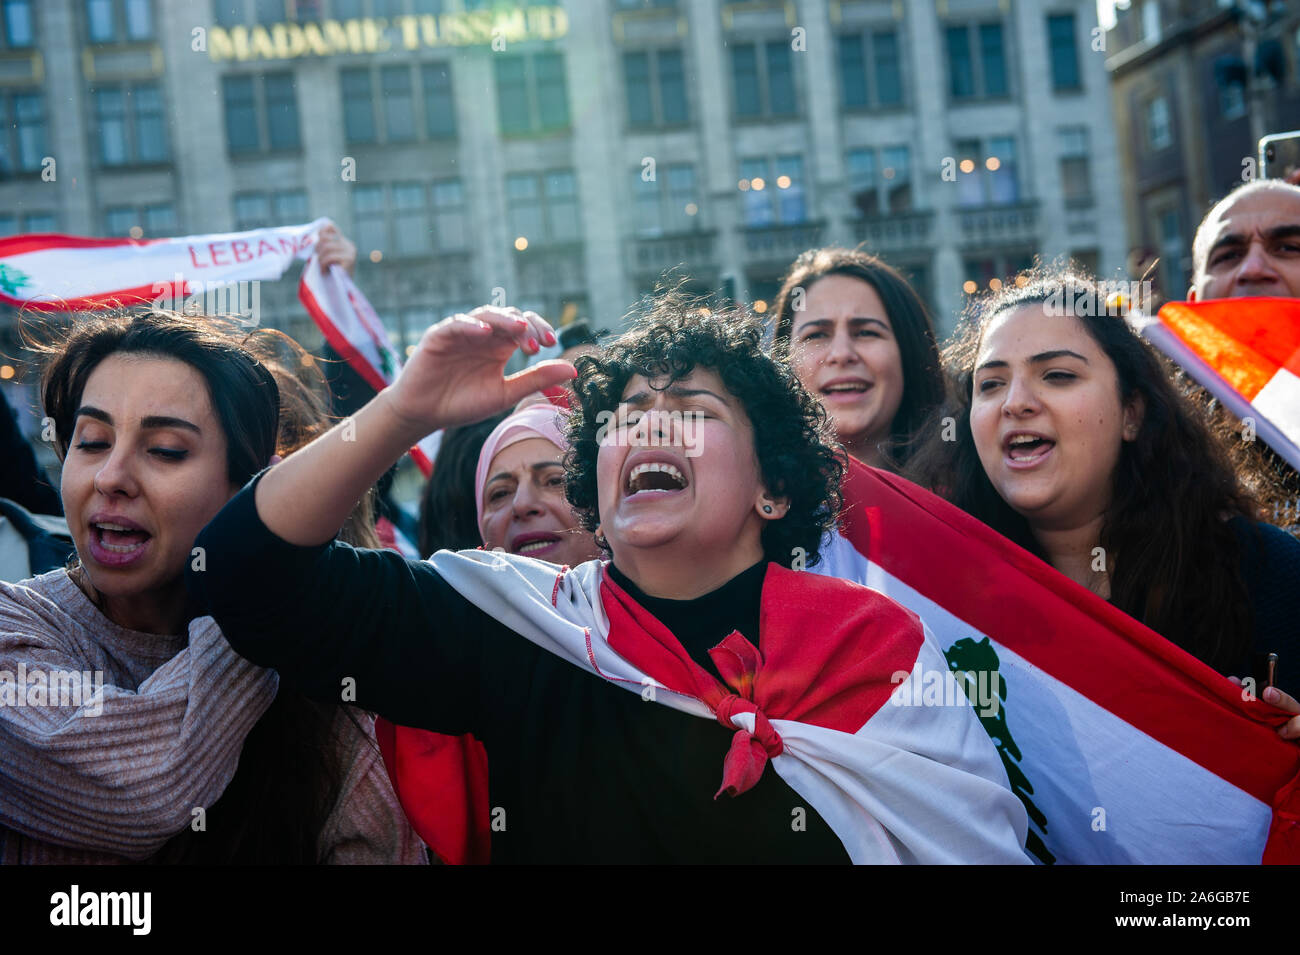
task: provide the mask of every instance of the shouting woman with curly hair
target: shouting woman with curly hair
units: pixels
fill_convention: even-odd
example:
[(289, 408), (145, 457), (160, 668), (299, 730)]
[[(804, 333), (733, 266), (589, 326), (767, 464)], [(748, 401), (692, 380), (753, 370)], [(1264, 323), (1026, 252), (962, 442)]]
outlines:
[(535, 314), (485, 307), (429, 328), (396, 382), (345, 424), (252, 481), (201, 533), (207, 569), (189, 574), (188, 583), (239, 651), (322, 698), (338, 699), (341, 685), (353, 688), (356, 703), (399, 723), (446, 733), (475, 733), (488, 752), (493, 861), (718, 862), (1023, 862), (1026, 818), (987, 736), (959, 692), (951, 705), (898, 706), (953, 677), (919, 620), (879, 594), (849, 582), (787, 569), (793, 551), (815, 564), (822, 537), (835, 520), (842, 462), (828, 444), (824, 413), (787, 368), (763, 354), (761, 327), (742, 314), (700, 315), (692, 303), (667, 296), (653, 301), (627, 334), (599, 355), (580, 358), (567, 468), (568, 500), (613, 557), (566, 568), (518, 554), (440, 551), (425, 563), (337, 543), (333, 538), (358, 496), (419, 436), (490, 415), (530, 392), (572, 379), (573, 365), (549, 360), (505, 379), (503, 370), (516, 345), (531, 355), (555, 341), (551, 328)]

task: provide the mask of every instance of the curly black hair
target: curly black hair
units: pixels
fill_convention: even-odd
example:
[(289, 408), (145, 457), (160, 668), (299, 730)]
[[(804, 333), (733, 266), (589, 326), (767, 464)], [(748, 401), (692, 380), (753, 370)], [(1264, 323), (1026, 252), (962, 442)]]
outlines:
[(573, 385), (579, 402), (569, 418), (566, 495), (583, 527), (594, 532), (600, 521), (597, 481), (598, 430), (619, 405), (628, 382), (638, 373), (665, 389), (700, 368), (715, 371), (730, 394), (737, 398), (751, 422), (762, 483), (772, 494), (789, 498), (790, 506), (784, 518), (767, 522), (761, 537), (765, 559), (788, 566), (801, 547), (806, 567), (818, 562), (823, 538), (836, 523), (841, 507), (840, 487), (846, 461), (822, 406), (802, 385), (786, 363), (773, 360), (764, 350), (764, 325), (742, 308), (710, 309), (701, 301), (670, 290), (647, 298), (627, 331), (599, 354), (580, 357), (575, 363), (579, 374)]

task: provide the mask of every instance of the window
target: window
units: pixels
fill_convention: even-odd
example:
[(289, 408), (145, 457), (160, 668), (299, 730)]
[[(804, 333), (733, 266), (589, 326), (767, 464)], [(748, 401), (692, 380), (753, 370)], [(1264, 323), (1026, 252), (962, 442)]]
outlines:
[(797, 224), (807, 221), (807, 207), (802, 155), (783, 155), (770, 162), (765, 158), (743, 159), (740, 164), (741, 177), (739, 185), (743, 195), (744, 220), (747, 227), (761, 227), (779, 224)]
[(965, 207), (1012, 204), (1019, 200), (1015, 139), (1008, 137), (992, 137), (985, 146), (980, 140), (963, 140), (956, 143), (958, 206)]
[(1186, 246), (1183, 238), (1179, 213), (1174, 206), (1156, 212), (1160, 257), (1160, 276), (1163, 294), (1166, 299), (1181, 298), (1187, 287), (1186, 279), (1182, 265)]
[(248, 231), (259, 228), (269, 227), (273, 225), (270, 209), (269, 197), (263, 193), (236, 195), (233, 201), (235, 230), (240, 231)]
[(412, 76), (410, 69), (405, 66), (386, 67), (381, 70), (383, 100), (386, 123), (387, 142), (401, 142), (412, 141), (416, 138)]
[(1228, 120), (1241, 118), (1246, 115), (1246, 109), (1244, 85), (1239, 81), (1233, 80), (1220, 85), (1218, 89), (1220, 111), (1223, 118)]
[(432, 240), (426, 186), (418, 183), (402, 183), (392, 185), (392, 196), (394, 231), (394, 250), (399, 255), (410, 255), (430, 252), (432, 248)]
[(574, 173), (568, 170), (556, 170), (539, 175), (533, 173), (511, 174), (506, 176), (506, 196), (511, 236), (527, 240), (528, 245), (577, 242), (581, 240), (581, 224), (577, 200), (576, 179)]
[(340, 75), (344, 110), (344, 129), (346, 138), (349, 143), (370, 143), (376, 140), (370, 70), (365, 68), (343, 70)]
[(1077, 44), (1075, 15), (1071, 14), (1050, 15), (1047, 19), (1048, 49), (1053, 81), (1053, 87), (1057, 92), (1081, 89), (1081, 79)]
[(231, 152), (257, 151), (260, 141), (254, 89), (254, 78), (250, 76), (227, 76), (222, 79), (228, 147)]
[(1167, 99), (1163, 96), (1157, 96), (1147, 103), (1145, 114), (1147, 144), (1151, 151), (1160, 151), (1172, 145), (1172, 135), (1169, 111)]
[(300, 133), (293, 73), (269, 73), (262, 75), (224, 76), (222, 80), (228, 145), (232, 154), (297, 150), (300, 146)]
[(881, 154), (883, 163), (881, 174), (884, 185), (885, 203), (886, 210), (891, 213), (909, 212), (913, 207), (912, 188), (910, 173), (910, 152), (907, 146), (885, 147)]
[(301, 224), (308, 220), (308, 200), (305, 190), (292, 190), (273, 194), (261, 193), (245, 193), (234, 196), (234, 217), (236, 230), (245, 231), (261, 228)]
[(948, 26), (945, 30), (945, 41), (948, 59), (950, 95), (955, 100), (1006, 97), (1009, 93), (1003, 25), (999, 22)]
[(85, 0), (85, 4), (88, 40), (93, 43), (111, 43), (138, 42), (152, 39), (154, 35), (151, 0)]
[(567, 128), (569, 123), (563, 54), (556, 53), (526, 55), (497, 55), (493, 57), (501, 131), (507, 136), (543, 132)]
[(46, 233), (58, 231), (57, 214), (39, 212), (29, 213), (21, 217), (11, 214), (0, 214), (0, 237), (23, 233)]
[(624, 54), (624, 70), (629, 126), (636, 128), (645, 128), (682, 125), (689, 121), (683, 66), (682, 53), (677, 50), (628, 52)]
[(786, 116), (797, 114), (797, 99), (790, 43), (783, 39), (764, 43), (741, 43), (731, 45), (733, 85), (735, 116), (740, 119)]
[(908, 212), (914, 207), (910, 171), (910, 149), (906, 146), (891, 146), (878, 150), (869, 147), (850, 150), (845, 156), (851, 196), (859, 215), (866, 218), (878, 217), (884, 214)]
[(432, 191), (435, 225), (435, 238), (438, 249), (448, 251), (463, 250), (469, 248), (468, 219), (466, 201), (462, 183), (458, 178), (433, 182)]
[(122, 206), (105, 208), (105, 233), (110, 236), (125, 236), (133, 238), (173, 236), (180, 231), (174, 207), (170, 202), (146, 205), (142, 207)]
[(1087, 126), (1073, 126), (1057, 129), (1060, 158), (1061, 191), (1066, 206), (1092, 205), (1093, 200), (1090, 175), (1088, 132)]
[(456, 135), (455, 105), (452, 93), (449, 64), (445, 63), (428, 63), (421, 66), (427, 137), (432, 138), (450, 138)]
[(359, 256), (365, 256), (374, 251), (383, 251), (388, 247), (387, 226), (384, 192), (384, 187), (380, 185), (353, 186), (352, 192), (355, 239)]
[(460, 179), (449, 179), (432, 183), (411, 182), (353, 187), (354, 226), (359, 254), (364, 257), (375, 251), (398, 256), (417, 257), (426, 256), (436, 251), (458, 251), (468, 247), (465, 200)]
[(38, 171), (46, 152), (45, 118), (42, 95), (37, 92), (15, 92), (6, 94), (0, 92), (0, 173), (11, 174), (17, 171)]
[(168, 156), (162, 101), (158, 85), (150, 83), (133, 86), (114, 86), (93, 90), (92, 99), (95, 113), (100, 164), (111, 166), (165, 162)]
[[(418, 126), (420, 110), (415, 99), (415, 75), (410, 65), (383, 67), (376, 77), (369, 68), (344, 69), (340, 74), (346, 140), (351, 144), (412, 142), (421, 138), (422, 132)], [(454, 109), (448, 65), (444, 63), (421, 64), (420, 73), (423, 96), (424, 135), (430, 138), (454, 137), (456, 129)]]
[(690, 164), (673, 164), (663, 167), (653, 180), (646, 181), (639, 166), (634, 173), (634, 194), (637, 234), (644, 237), (678, 234), (698, 228), (700, 206), (694, 166)]
[(0, 28), (3, 32), (2, 40), (4, 48), (17, 49), (31, 47), (34, 41), (33, 0), (1, 0), (0, 5)]
[(873, 33), (842, 34), (838, 39), (840, 85), (842, 101), (846, 109), (885, 108), (901, 105), (902, 101), (902, 83), (897, 33), (893, 31), (880, 31)]
[(849, 150), (846, 156), (846, 167), (851, 198), (860, 217), (871, 218), (880, 216), (880, 193), (877, 175), (876, 150), (869, 148)]
[(293, 75), (288, 73), (268, 74), (264, 77), (267, 120), (270, 149), (275, 150), (297, 149), (300, 145), (298, 116), (297, 111)]

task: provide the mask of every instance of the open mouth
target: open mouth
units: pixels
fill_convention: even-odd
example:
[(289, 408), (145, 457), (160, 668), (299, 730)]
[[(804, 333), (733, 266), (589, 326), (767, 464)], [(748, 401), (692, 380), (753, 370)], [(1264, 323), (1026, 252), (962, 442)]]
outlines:
[(856, 381), (845, 381), (832, 383), (824, 386), (819, 390), (823, 396), (853, 396), (865, 394), (873, 386), (865, 381), (858, 380)]
[(562, 541), (559, 535), (547, 533), (527, 534), (517, 538), (512, 548), (512, 553), (527, 556), (538, 556), (549, 552)]
[(111, 522), (97, 522), (89, 524), (90, 545), (91, 555), (98, 563), (109, 566), (120, 566), (130, 563), (141, 556), (145, 551), (152, 535), (140, 528)]
[(1007, 439), (1004, 443), (1004, 451), (1009, 461), (1019, 465), (1028, 465), (1036, 463), (1045, 457), (1055, 446), (1056, 442), (1039, 435), (1025, 434), (1016, 434)]
[(636, 466), (631, 470), (625, 491), (629, 497), (639, 494), (655, 492), (675, 492), (685, 489), (688, 483), (685, 477), (677, 467), (669, 463), (647, 462)]

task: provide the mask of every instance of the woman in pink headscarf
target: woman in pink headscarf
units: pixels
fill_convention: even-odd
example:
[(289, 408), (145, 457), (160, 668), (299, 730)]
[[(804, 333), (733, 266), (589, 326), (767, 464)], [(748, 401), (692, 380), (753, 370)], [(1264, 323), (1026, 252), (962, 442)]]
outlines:
[(499, 549), (561, 565), (576, 566), (601, 554), (592, 534), (580, 527), (566, 498), (563, 459), (567, 446), (561, 427), (566, 412), (548, 401), (523, 406), (495, 428), (482, 446), (475, 478), (478, 524), (485, 549)]
[[(481, 450), (475, 476), (478, 525), (485, 549), (499, 549), (573, 567), (601, 555), (593, 534), (581, 528), (565, 496), (563, 458), (568, 446), (562, 431), (568, 403), (564, 398), (541, 396), (525, 400), (489, 434)], [(489, 862), (488, 754), (474, 735), (450, 736), (393, 724), (381, 718), (376, 722), (376, 734), (392, 784), (413, 827), (441, 861), (457, 864)]]

